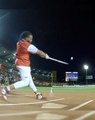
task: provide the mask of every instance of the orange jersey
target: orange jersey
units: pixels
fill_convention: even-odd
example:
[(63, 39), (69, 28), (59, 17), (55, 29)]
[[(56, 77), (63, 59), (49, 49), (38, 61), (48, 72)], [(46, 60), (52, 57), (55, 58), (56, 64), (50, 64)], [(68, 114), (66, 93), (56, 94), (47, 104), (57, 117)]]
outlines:
[(29, 58), (30, 54), (27, 50), (27, 49), (30, 45), (30, 43), (26, 41), (19, 41), (17, 44), (16, 57), (16, 58), (15, 62), (16, 66), (29, 66), (30, 64), (30, 56)]

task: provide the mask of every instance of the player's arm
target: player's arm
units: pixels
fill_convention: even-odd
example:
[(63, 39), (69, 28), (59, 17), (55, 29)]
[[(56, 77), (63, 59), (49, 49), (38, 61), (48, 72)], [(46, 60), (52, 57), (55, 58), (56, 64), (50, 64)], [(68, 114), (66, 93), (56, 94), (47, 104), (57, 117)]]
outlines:
[(47, 54), (41, 50), (38, 49), (36, 53), (35, 54), (43, 58), (47, 58), (46, 57)]
[(33, 54), (35, 54), (43, 58), (49, 59), (49, 57), (46, 53), (41, 50), (40, 50), (33, 45), (30, 45), (27, 50), (29, 50), (27, 51)]

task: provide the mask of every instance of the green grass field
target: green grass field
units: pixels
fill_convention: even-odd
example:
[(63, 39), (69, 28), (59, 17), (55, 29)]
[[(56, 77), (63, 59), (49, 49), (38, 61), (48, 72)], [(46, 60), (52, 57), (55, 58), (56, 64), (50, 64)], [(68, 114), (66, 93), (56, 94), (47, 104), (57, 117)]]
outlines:
[[(58, 93), (63, 92), (95, 92), (95, 87), (93, 86), (89, 87), (87, 86), (83, 87), (53, 87), (52, 90), (54, 92), (60, 92)], [(51, 87), (37, 87), (40, 92), (50, 92), (51, 91)], [(24, 87), (26, 88), (17, 89), (20, 91), (25, 92), (30, 91), (32, 90), (28, 87)]]

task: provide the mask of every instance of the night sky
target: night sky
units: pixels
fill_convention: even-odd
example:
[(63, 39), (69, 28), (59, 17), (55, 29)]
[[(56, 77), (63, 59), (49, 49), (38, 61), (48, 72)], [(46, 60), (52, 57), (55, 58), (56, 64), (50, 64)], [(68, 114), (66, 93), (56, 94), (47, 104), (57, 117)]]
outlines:
[[(57, 70), (59, 79), (62, 79), (65, 71), (78, 71), (80, 75), (81, 74), (84, 74), (83, 65), (85, 63), (89, 64), (89, 69), (88, 73), (90, 74), (94, 74), (95, 72), (95, 46), (94, 42), (95, 40), (95, 21), (94, 17), (95, 15), (95, 11), (94, 4), (89, 1), (85, 0), (78, 0), (80, 1), (72, 0), (51, 0), (53, 1), (47, 0), (38, 0), (33, 1), (28, 0), (28, 1), (22, 4), (23, 5), (16, 3), (12, 4), (7, 2), (6, 6), (4, 3), (0, 4), (0, 8), (2, 8), (0, 11), (0, 44), (13, 51), (15, 51), (16, 45), (17, 40), (18, 42), (19, 34), (22, 32), (27, 30), (32, 32), (34, 36), (33, 43), (35, 46), (44, 51), (50, 56), (70, 63), (67, 67), (67, 65), (60, 64), (49, 60), (45, 60), (36, 56), (32, 55), (31, 58), (31, 66), (39, 68), (49, 70)], [(71, 62), (70, 58), (72, 55), (74, 58)]]

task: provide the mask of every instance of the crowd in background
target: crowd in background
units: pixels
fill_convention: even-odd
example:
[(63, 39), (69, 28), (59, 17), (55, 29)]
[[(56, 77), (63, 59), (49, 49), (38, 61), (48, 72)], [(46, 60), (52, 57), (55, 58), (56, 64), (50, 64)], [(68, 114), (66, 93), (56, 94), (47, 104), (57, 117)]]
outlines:
[(8, 71), (10, 70), (0, 70), (0, 81), (1, 85), (5, 85), (6, 83), (6, 85), (11, 84), (15, 82), (20, 80), (20, 79), (19, 75), (18, 75), (13, 72)]
[[(16, 82), (20, 80), (20, 78), (19, 74), (15, 73), (14, 71), (6, 70), (0, 70), (0, 84), (3, 85), (8, 85)], [(40, 86), (50, 86), (51, 82), (44, 79), (38, 78), (33, 77), (33, 82), (34, 80), (35, 85)]]
[(34, 82), (36, 86), (50, 86), (51, 85), (51, 81), (47, 81), (46, 79), (37, 78), (33, 77)]

